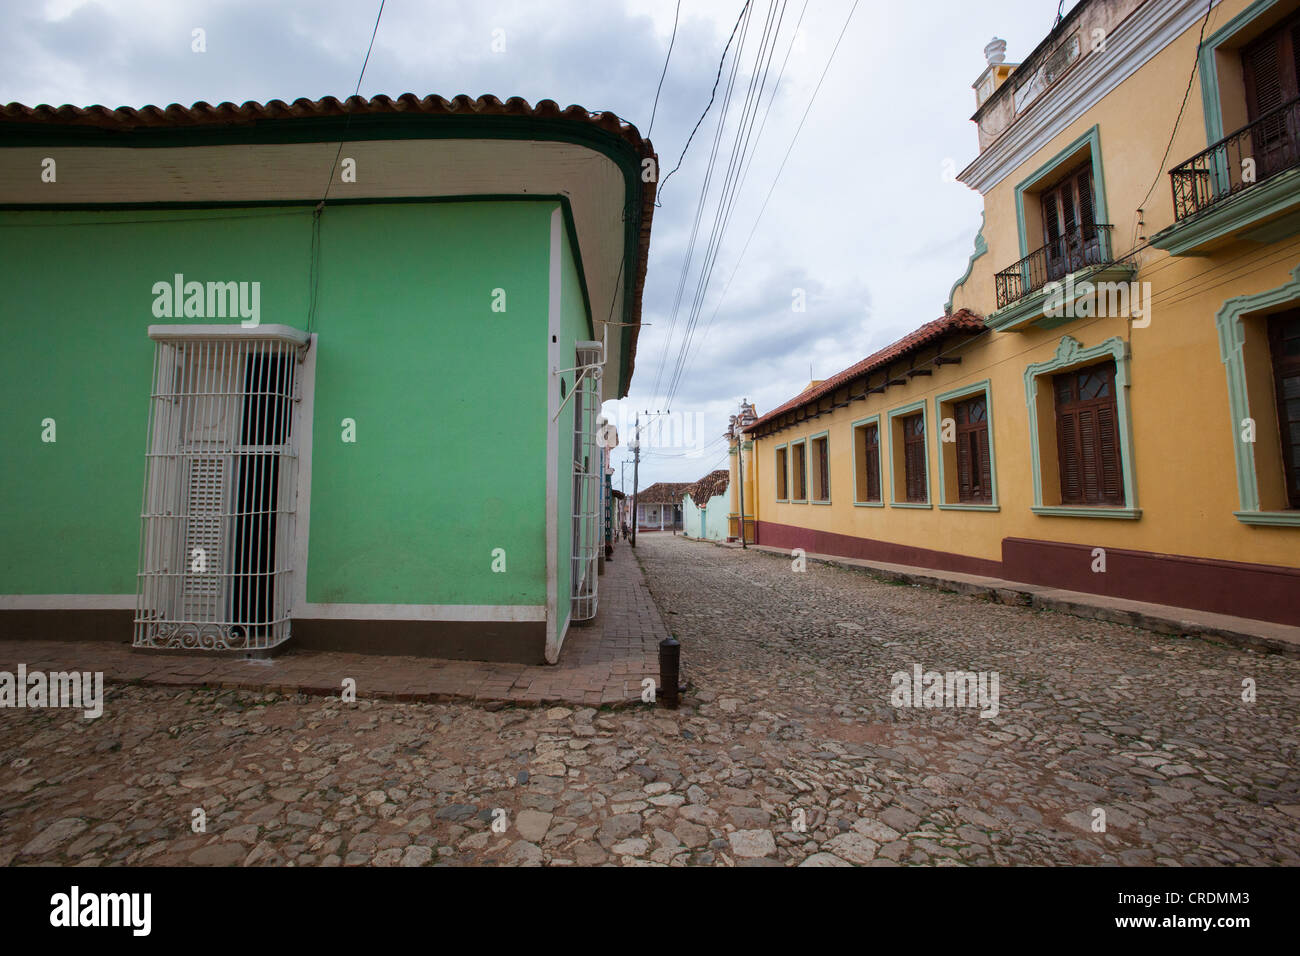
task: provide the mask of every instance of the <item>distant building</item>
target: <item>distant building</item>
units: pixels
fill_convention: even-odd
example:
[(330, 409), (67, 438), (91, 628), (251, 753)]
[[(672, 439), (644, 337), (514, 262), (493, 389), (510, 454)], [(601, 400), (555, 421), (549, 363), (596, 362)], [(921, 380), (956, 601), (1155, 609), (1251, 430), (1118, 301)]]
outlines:
[(729, 484), (729, 470), (721, 469), (712, 472), (689, 486), (682, 500), (684, 533), (691, 537), (712, 540), (723, 540), (728, 536), (730, 501), (727, 491)]
[(682, 499), (691, 483), (658, 482), (649, 486), (636, 495), (637, 519), (638, 531), (653, 531), (666, 530), (679, 531), (683, 530), (683, 514)]

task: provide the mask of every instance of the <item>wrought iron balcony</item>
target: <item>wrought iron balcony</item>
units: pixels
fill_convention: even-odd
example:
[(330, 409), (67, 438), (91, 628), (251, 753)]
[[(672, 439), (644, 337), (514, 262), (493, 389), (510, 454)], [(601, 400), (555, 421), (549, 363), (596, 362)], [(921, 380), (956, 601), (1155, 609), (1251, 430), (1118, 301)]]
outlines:
[(996, 302), (999, 309), (1015, 302), (1046, 286), (1050, 282), (1057, 281), (1072, 273), (1088, 267), (1111, 263), (1110, 224), (1095, 224), (1076, 229), (1047, 244), (995, 275)]
[(1296, 98), (1266, 113), (1170, 171), (1176, 221), (1181, 221), (1226, 201), (1252, 186), (1300, 164), (1300, 98)]

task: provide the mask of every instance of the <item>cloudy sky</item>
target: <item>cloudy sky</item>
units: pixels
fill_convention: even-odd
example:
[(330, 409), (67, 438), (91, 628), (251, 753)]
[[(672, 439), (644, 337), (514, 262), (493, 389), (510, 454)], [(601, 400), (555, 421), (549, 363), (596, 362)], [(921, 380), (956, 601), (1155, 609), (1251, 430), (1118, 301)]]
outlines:
[[(742, 397), (763, 412), (940, 314), (951, 284), (964, 270), (980, 220), (981, 198), (950, 178), (976, 155), (973, 82), (984, 67), (983, 46), (995, 35), (1006, 39), (1011, 62), (1027, 54), (1051, 29), (1058, 9), (1054, 0), (926, 0), (910, 3), (850, 0), (752, 0), (717, 167), (676, 322), (673, 309), (739, 35), (729, 54), (713, 108), (698, 129), (680, 170), (664, 186), (654, 223), (637, 367), (629, 398), (604, 409), (613, 422), (630, 421), (634, 411), (670, 412), (660, 436), (646, 436), (640, 483), (693, 480), (726, 463), (721, 434)], [(107, 106), (284, 99), (353, 93), (380, 0), (50, 0), (9, 2), (6, 30), (0, 33), (0, 101)], [(646, 133), (678, 10), (677, 0), (387, 0), (360, 93), (520, 96), (613, 111)], [(683, 0), (651, 135), (666, 176), (709, 100), (722, 52), (746, 0)], [(747, 153), (751, 157), (720, 243), (671, 404), (666, 395), (678, 361), (734, 131), (770, 12), (777, 39)], [(194, 28), (206, 31), (206, 53), (191, 51)], [(841, 30), (844, 38), (813, 98)], [(800, 289), (806, 310), (793, 310)]]

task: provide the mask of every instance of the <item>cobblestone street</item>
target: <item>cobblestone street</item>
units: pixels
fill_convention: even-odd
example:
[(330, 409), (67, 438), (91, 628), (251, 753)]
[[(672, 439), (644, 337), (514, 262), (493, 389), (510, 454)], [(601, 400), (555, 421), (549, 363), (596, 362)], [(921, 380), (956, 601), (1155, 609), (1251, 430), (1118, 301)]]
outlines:
[[(647, 533), (637, 550), (657, 606), (680, 643), (689, 690), (681, 709), (476, 706), (265, 693), (110, 685), (102, 718), (90, 721), (70, 710), (7, 710), (0, 714), (0, 864), (536, 864), (803, 865), (887, 864), (1300, 864), (1300, 781), (1296, 774), (1300, 718), (1300, 660), (879, 581), (859, 572), (811, 564), (799, 574), (790, 559)], [(924, 670), (998, 673), (998, 714), (981, 718), (979, 707), (901, 708), (891, 705), (891, 674)], [(1247, 678), (1257, 687), (1257, 701), (1241, 699)], [(203, 810), (205, 832), (192, 832), (195, 810)]]

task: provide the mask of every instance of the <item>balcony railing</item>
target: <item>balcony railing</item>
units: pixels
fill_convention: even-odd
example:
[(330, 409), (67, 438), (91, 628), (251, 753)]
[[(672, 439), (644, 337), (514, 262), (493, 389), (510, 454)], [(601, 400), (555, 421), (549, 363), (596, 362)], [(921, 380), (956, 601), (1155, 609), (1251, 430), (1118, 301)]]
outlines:
[(1296, 98), (1266, 113), (1170, 171), (1176, 221), (1186, 219), (1229, 199), (1253, 185), (1300, 164), (1300, 98)]
[(997, 308), (1002, 308), (1042, 288), (1050, 282), (1061, 280), (1067, 275), (1087, 267), (1111, 262), (1110, 224), (1095, 224), (1076, 229), (1041, 247), (1011, 266), (995, 275)]

